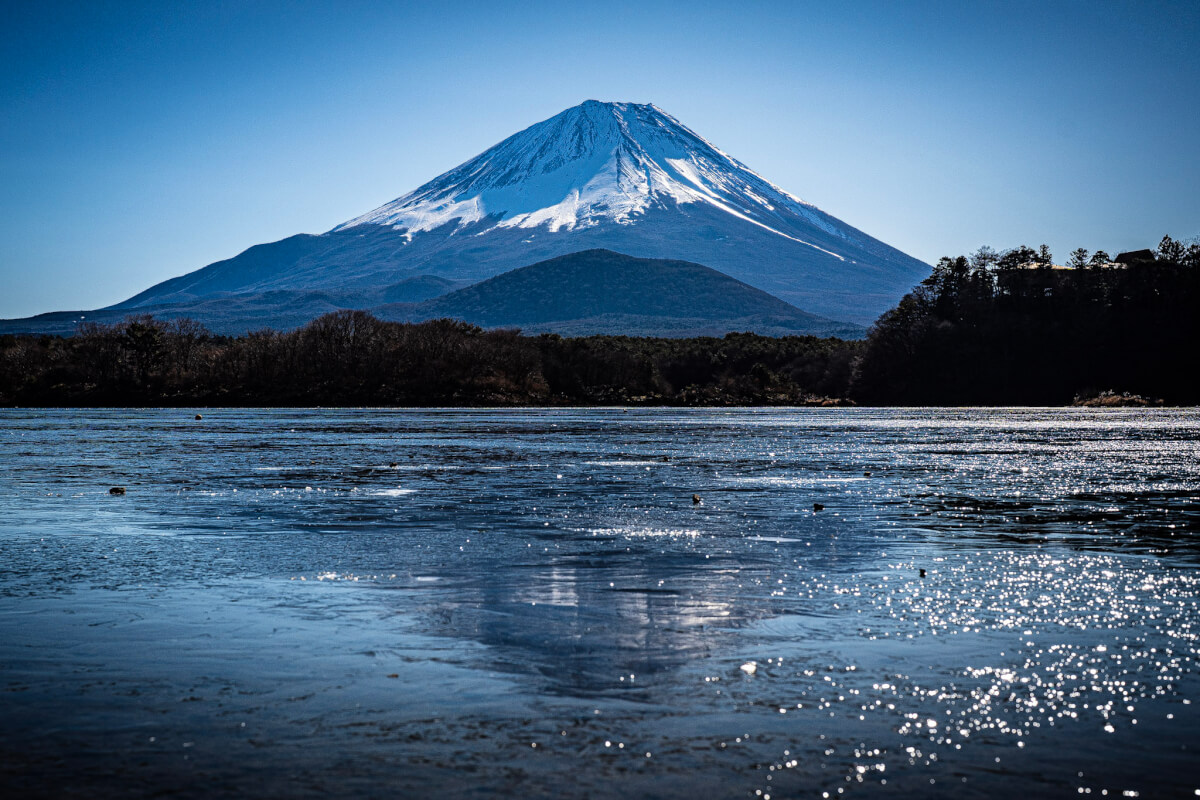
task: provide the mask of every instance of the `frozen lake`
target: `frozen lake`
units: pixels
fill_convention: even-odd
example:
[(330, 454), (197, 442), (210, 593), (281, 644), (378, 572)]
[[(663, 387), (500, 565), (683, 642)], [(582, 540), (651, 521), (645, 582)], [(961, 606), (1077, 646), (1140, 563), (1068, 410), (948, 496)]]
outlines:
[(1200, 787), (1200, 413), (1194, 410), (205, 410), (163, 410), (0, 410), (0, 786), (6, 796), (528, 796), (645, 797), (1028, 796), (1192, 796)]

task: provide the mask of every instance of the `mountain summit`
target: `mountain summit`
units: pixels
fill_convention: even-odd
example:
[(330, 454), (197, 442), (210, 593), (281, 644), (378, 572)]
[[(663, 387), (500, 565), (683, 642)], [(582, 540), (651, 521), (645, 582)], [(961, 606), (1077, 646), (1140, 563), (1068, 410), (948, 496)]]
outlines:
[(852, 238), (854, 232), (813, 207), (773, 185), (652, 104), (608, 103), (590, 100), (512, 136), (473, 159), (396, 200), (333, 229), (339, 231), (366, 225), (388, 225), (409, 236), (453, 224), (460, 227), (482, 222), (488, 228), (546, 229), (549, 234), (612, 223), (632, 225), (650, 209), (669, 210), (685, 204), (703, 204), (844, 261), (845, 257), (787, 233), (798, 218), (842, 239)]
[(302, 234), (250, 248), (237, 256), (164, 282), (103, 311), (104, 316), (145, 312), (208, 318), (226, 308), (223, 330), (290, 325), (323, 308), (377, 308), (398, 302), (420, 302), (521, 267), (585, 250), (606, 249), (638, 258), (683, 261), (706, 266), (826, 319), (867, 325), (930, 272), (928, 266), (875, 239), (777, 187), (654, 105), (588, 101), (524, 130), (401, 197), (319, 235)]

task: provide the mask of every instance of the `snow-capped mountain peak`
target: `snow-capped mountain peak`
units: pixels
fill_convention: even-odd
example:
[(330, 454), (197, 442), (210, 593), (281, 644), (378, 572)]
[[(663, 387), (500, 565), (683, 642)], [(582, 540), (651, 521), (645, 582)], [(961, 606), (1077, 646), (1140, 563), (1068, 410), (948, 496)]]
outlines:
[(814, 207), (784, 192), (717, 148), (653, 104), (613, 103), (589, 100), (518, 133), (410, 193), (333, 229), (337, 231), (364, 225), (387, 225), (408, 236), (452, 224), (456, 230), (469, 224), (476, 235), (495, 228), (545, 228), (552, 232), (585, 228), (605, 223), (629, 224), (649, 209), (696, 203), (706, 204), (774, 233), (842, 258), (840, 254), (815, 246), (789, 232), (789, 218), (798, 218), (842, 239), (848, 235)]
[[(715, 270), (814, 314), (867, 325), (928, 274), (928, 266), (781, 190), (654, 105), (588, 101), (526, 129), (398, 199), (320, 235), (299, 235), (249, 248), (246, 252), (152, 287), (119, 305), (125, 309), (259, 296), (267, 307), (286, 306), (302, 295), (320, 303), (363, 308), (409, 302), (435, 287), (464, 286), (561, 256), (602, 248), (634, 258), (692, 262)], [(692, 290), (685, 282), (676, 288), (682, 308)]]

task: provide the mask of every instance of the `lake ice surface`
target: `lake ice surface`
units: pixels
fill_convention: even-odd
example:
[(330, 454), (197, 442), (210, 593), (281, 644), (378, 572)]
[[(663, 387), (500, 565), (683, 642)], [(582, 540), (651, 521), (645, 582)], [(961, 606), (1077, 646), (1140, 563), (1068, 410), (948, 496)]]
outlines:
[(1200, 414), (1193, 410), (672, 410), (203, 410), (164, 410), (0, 410), (0, 785), (6, 796), (169, 796), (486, 795), (619, 797), (1062, 796), (1192, 796), (1200, 787), (1200, 571)]

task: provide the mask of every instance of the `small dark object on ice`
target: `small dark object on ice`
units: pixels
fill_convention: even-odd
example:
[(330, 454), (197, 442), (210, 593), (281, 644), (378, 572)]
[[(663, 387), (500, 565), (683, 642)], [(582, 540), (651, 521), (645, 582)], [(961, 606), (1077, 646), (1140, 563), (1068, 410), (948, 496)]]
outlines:
[(390, 462), (389, 467), (390, 468), (398, 468), (398, 462)]
[(868, 478), (872, 476), (872, 473), (869, 471), (865, 471), (863, 474), (864, 477), (868, 477)]
[(697, 494), (692, 494), (692, 501), (694, 505), (698, 505), (702, 502), (701, 497)]
[(115, 486), (109, 489), (109, 494), (114, 496), (119, 495), (125, 495), (127, 490), (123, 487)]
[(922, 567), (919, 571), (919, 575), (922, 579), (926, 577), (926, 569)]
[(397, 673), (392, 673), (387, 675), (387, 677), (391, 679), (395, 679), (399, 678), (399, 674)]
[(202, 420), (203, 418), (201, 414), (196, 414), (194, 418), (196, 420)]
[(825, 509), (824, 505), (820, 503), (813, 503), (813, 511), (816, 512), (821, 511)]
[(1159, 406), (1163, 404), (1163, 400), (1149, 398), (1127, 392), (1119, 393), (1109, 390), (1090, 397), (1076, 396), (1072, 405), (1078, 407), (1136, 407)]

